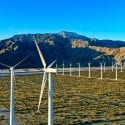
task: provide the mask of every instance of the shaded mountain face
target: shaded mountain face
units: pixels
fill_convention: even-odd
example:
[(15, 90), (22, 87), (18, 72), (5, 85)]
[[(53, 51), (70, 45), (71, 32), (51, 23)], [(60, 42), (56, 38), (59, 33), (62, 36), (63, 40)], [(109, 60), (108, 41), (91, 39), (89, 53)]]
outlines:
[[(53, 60), (57, 59), (57, 63), (61, 66), (63, 61), (65, 62), (65, 65), (69, 66), (70, 61), (74, 66), (77, 66), (77, 63), (80, 62), (82, 66), (87, 66), (88, 62), (92, 62), (90, 63), (94, 66), (96, 66), (100, 65), (100, 62), (106, 62), (108, 66), (109, 64), (110, 66), (112, 62), (122, 63), (120, 62), (124, 63), (125, 59), (125, 42), (121, 41), (103, 40), (99, 40), (94, 38), (92, 39), (85, 36), (79, 35), (75, 33), (62, 31), (64, 32), (62, 32), (53, 34), (48, 33), (46, 34), (26, 34), (16, 35), (8, 39), (2, 40), (0, 42), (0, 62), (5, 63), (3, 64), (13, 65), (15, 64), (28, 55), (32, 53), (32, 55), (26, 61), (21, 64), (18, 68), (25, 68), (25, 67), (29, 68), (42, 67), (41, 61), (40, 61), (38, 53), (35, 46), (33, 36), (34, 38), (34, 35), (37, 40), (39, 46), (42, 51), (47, 62), (47, 64), (51, 63)], [(4, 68), (1, 65), (0, 68)]]

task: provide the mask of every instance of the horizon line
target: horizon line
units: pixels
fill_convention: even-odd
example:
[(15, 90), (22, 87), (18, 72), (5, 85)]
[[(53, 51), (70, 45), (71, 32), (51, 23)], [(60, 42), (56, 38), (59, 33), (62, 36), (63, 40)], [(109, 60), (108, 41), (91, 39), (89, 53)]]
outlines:
[(87, 35), (90, 33), (78, 32), (73, 31), (61, 30), (63, 31), (59, 31), (53, 32), (55, 31), (45, 32), (21, 32), (23, 33), (20, 32), (16, 34), (14, 33), (12, 33), (8, 35), (3, 35), (3, 37), (0, 36), (0, 41), (8, 39), (16, 35), (21, 35), (34, 34), (54, 34), (62, 32), (76, 33), (76, 34), (87, 37), (91, 39), (105, 40), (119, 41), (121, 41), (125, 42), (125, 39), (119, 39), (107, 37), (108, 38), (102, 38), (103, 35), (102, 34), (104, 33), (100, 34), (102, 35), (99, 39), (99, 37), (98, 35), (97, 37), (95, 32), (95, 36), (94, 38), (92, 34), (92, 37), (91, 35)]

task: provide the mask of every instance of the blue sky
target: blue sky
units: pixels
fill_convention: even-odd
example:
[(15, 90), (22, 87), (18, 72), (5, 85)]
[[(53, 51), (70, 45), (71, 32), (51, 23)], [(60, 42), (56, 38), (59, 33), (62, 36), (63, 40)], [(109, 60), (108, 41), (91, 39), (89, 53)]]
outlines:
[(85, 35), (86, 35), (93, 38), (94, 37), (101, 39), (125, 40), (125, 0), (0, 0), (0, 39), (7, 38), (13, 36), (14, 34), (31, 33), (35, 33), (58, 32), (66, 30), (66, 31), (70, 31)]

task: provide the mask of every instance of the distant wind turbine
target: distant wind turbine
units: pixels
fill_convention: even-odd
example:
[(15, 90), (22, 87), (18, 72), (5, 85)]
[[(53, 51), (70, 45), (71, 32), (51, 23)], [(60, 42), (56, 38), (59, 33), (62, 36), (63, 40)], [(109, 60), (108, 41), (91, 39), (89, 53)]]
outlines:
[(11, 79), (11, 87), (10, 100), (10, 125), (15, 125), (15, 117), (14, 104), (14, 86), (15, 76), (14, 69), (28, 58), (31, 54), (29, 55), (13, 66), (5, 65), (7, 64), (0, 63), (1, 65), (10, 69)]
[(104, 62), (104, 73), (106, 71), (106, 67), (105, 66), (106, 62)]
[(77, 63), (79, 67), (79, 78), (81, 75), (81, 70), (80, 63)]
[(89, 79), (91, 76), (91, 63), (88, 63), (89, 69)]
[(72, 64), (70, 62), (70, 77), (72, 74)]
[(113, 73), (114, 64), (112, 61), (112, 71)]
[(100, 79), (104, 78), (102, 76), (102, 63), (100, 63), (100, 67), (101, 73), (101, 78)]
[(56, 75), (58, 75), (58, 64), (56, 62), (56, 71), (57, 69)]
[(65, 66), (64, 62), (64, 60), (62, 65), (63, 67), (63, 76), (64, 74), (64, 66), (65, 68), (64, 64)]
[(121, 64), (121, 73), (123, 71), (122, 62)]
[(42, 53), (42, 51), (40, 51), (40, 49), (34, 36), (34, 41), (38, 52), (42, 63), (44, 68), (43, 69), (44, 73), (43, 74), (43, 80), (42, 82), (40, 96), (38, 106), (38, 110), (39, 112), (42, 97), (43, 95), (43, 93), (45, 86), (47, 78), (47, 73), (48, 75), (48, 85), (49, 83), (48, 88), (48, 125), (53, 125), (53, 91), (52, 87), (53, 87), (52, 77), (52, 73), (56, 73), (57, 71), (56, 69), (52, 68), (51, 68), (54, 64), (56, 61), (56, 60), (52, 62), (48, 67), (46, 63), (46, 62)]
[(116, 79), (115, 80), (119, 79), (117, 77), (118, 77), (117, 72), (117, 63), (114, 65), (116, 65)]

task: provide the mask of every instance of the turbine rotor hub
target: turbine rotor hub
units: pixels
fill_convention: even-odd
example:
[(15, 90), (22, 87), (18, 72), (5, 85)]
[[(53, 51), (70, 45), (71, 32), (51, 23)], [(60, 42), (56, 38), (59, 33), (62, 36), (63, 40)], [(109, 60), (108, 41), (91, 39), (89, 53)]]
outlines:
[(48, 73), (56, 73), (57, 71), (57, 69), (51, 68), (44, 68), (43, 70)]

